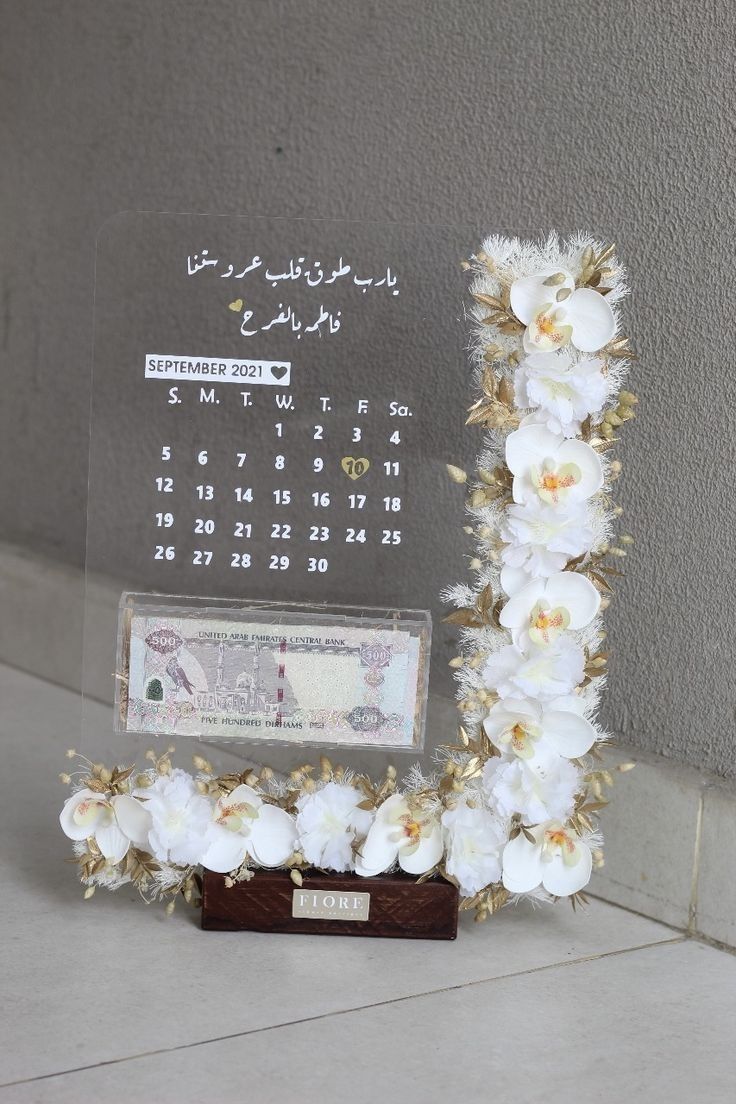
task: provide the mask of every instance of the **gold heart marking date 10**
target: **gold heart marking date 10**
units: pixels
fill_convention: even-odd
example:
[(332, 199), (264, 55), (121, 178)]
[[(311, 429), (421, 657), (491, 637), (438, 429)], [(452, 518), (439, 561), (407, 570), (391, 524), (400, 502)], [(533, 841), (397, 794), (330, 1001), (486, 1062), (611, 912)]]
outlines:
[(353, 480), (357, 480), (367, 472), (370, 466), (370, 462), (367, 458), (363, 457), (356, 458), (351, 456), (344, 456), (341, 461), (341, 466), (346, 475)]

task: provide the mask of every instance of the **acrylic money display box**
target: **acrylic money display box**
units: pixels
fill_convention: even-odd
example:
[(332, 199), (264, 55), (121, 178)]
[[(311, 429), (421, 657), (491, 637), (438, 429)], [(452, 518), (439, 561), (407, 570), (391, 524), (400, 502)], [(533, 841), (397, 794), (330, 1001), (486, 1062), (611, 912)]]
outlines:
[(86, 738), (91, 748), (100, 744), (96, 700), (115, 700), (109, 744), (128, 748), (159, 737), (188, 753), (181, 739), (213, 742), (235, 756), (254, 759), (270, 744), (268, 760), (288, 770), (290, 750), (301, 743), (336, 753), (347, 768), (379, 772), (392, 761), (403, 772), (417, 756), (428, 766), (447, 728), (425, 717), (430, 692), (451, 718), (455, 691), (448, 663), (456, 648), (456, 630), (444, 624), (441, 591), (463, 571), (463, 551), (457, 540), (458, 499), (445, 467), (464, 441), (464, 327), (457, 308), (464, 288), (459, 263), (472, 231), (313, 220), (124, 213), (103, 226), (98, 241), (89, 490), (84, 678)]
[(423, 611), (338, 610), (334, 607), (261, 603), (245, 605), (237, 601), (124, 594), (120, 607), (115, 721), (117, 731), (152, 736), (193, 737), (298, 746), (309, 745), (346, 750), (357, 747), (418, 752), (423, 748), (431, 632), (431, 616)]

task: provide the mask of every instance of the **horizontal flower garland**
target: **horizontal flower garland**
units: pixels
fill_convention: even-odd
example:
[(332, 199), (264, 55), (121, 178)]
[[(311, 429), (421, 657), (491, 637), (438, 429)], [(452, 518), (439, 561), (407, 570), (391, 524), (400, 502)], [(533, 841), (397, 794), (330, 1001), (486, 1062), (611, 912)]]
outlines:
[(625, 276), (613, 249), (579, 235), (563, 244), (553, 235), (543, 244), (493, 237), (463, 267), (472, 275), (472, 355), (479, 394), (467, 421), (486, 430), (475, 477), (449, 464), (450, 478), (468, 486), (466, 533), (477, 542), (471, 565), (474, 583), (450, 588), (443, 597), (457, 607), (445, 620), (460, 627), (461, 653), (454, 659), (463, 721), (456, 742), (438, 749), (436, 773), (426, 778), (416, 766), (400, 785), (391, 766), (380, 783), (333, 765), (326, 757), (279, 777), (269, 767), (219, 776), (202, 756), (194, 755), (195, 775), (172, 766), (171, 753), (148, 753), (149, 766), (141, 772), (80, 760), (80, 770), (61, 779), (75, 787), (60, 816), (62, 829), (73, 841), (85, 895), (134, 883), (145, 900), (196, 900), (201, 886), (199, 867), (223, 873), (231, 884), (250, 879), (258, 867), (287, 868), (298, 885), (309, 868), (371, 876), (396, 868), (422, 878), (438, 875), (458, 884), (465, 908), (474, 908), (480, 921), (517, 895), (578, 900), (602, 854), (596, 819), (613, 776), (595, 762), (607, 737), (594, 719), (607, 662), (600, 614), (610, 600), (611, 584), (631, 537), (612, 542), (613, 523), (620, 512), (608, 494), (621, 465), (608, 456), (618, 428), (634, 416), (635, 395), (620, 389), (632, 353), (619, 330), (618, 304), (627, 292)]

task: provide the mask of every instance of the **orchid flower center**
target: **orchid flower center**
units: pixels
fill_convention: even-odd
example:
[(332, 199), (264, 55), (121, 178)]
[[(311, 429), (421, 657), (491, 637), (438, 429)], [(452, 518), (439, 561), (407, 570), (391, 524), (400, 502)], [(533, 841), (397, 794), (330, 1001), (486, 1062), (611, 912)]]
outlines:
[(418, 843), (421, 838), (423, 830), (423, 822), (413, 819), (408, 813), (401, 821), (403, 828), (403, 836), (411, 843)]
[(101, 819), (106, 823), (112, 820), (112, 807), (109, 802), (101, 798), (87, 798), (78, 804), (73, 814), (73, 820), (75, 824), (81, 827), (89, 826), (96, 823)]
[(241, 832), (246, 825), (245, 821), (257, 819), (257, 810), (247, 802), (229, 804), (221, 805), (219, 811), (216, 822), (221, 826), (232, 832)]
[(551, 608), (541, 599), (535, 605), (531, 611), (529, 621), (529, 637), (534, 643), (546, 645), (551, 643), (562, 632), (566, 630), (570, 622), (570, 616), (568, 610), (564, 607)]
[(392, 818), (397, 828), (392, 837), (394, 842), (401, 848), (411, 852), (417, 849), (422, 839), (428, 837), (431, 833), (431, 824), (430, 819), (421, 808), (407, 805)]
[(530, 472), (532, 482), (536, 489), (539, 496), (543, 501), (555, 504), (559, 503), (560, 497), (564, 497), (568, 490), (580, 482), (582, 474), (578, 466), (572, 463), (557, 465), (553, 458), (546, 458), (540, 468), (533, 465)]
[(516, 723), (504, 733), (503, 742), (510, 744), (515, 754), (521, 758), (529, 758), (533, 756), (534, 750), (534, 744), (541, 734), (537, 725)]
[(533, 319), (530, 328), (532, 332), (532, 340), (537, 347), (545, 349), (555, 349), (560, 348), (569, 343), (572, 331), (572, 326), (561, 324), (565, 314), (564, 310), (562, 310), (553, 303), (548, 303), (543, 305)]
[(546, 861), (550, 861), (560, 854), (565, 865), (572, 866), (579, 862), (580, 854), (576, 839), (561, 825), (552, 825), (545, 830), (542, 848), (542, 858)]

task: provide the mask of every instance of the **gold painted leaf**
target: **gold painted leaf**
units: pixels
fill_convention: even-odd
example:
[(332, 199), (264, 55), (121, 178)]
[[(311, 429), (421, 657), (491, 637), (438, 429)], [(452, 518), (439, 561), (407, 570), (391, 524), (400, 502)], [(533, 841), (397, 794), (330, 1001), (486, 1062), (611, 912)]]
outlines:
[(505, 599), (504, 595), (501, 595), (494, 604), (492, 611), (492, 621), (495, 626), (500, 629), (502, 627), (500, 621), (500, 614), (505, 603)]
[(496, 396), (497, 380), (494, 370), (487, 364), (483, 371), (481, 379), (481, 386), (484, 393), (487, 398), (492, 399)]
[(578, 811), (586, 813), (589, 812), (593, 812), (605, 807), (610, 803), (606, 800), (598, 800), (600, 801), (588, 802)]
[(569, 560), (564, 570), (574, 570), (582, 563), (588, 553), (584, 552), (583, 553)]
[(484, 305), (497, 309), (503, 309), (501, 301), (495, 297), (487, 294), (473, 292), (472, 297), (478, 302)]
[(477, 611), (467, 608), (463, 608), (452, 612), (442, 619), (445, 623), (458, 625), (464, 627), (482, 627), (482, 623), (478, 617)]
[(602, 250), (595, 260), (596, 267), (599, 268), (615, 254), (615, 244), (613, 243)]
[(493, 590), (490, 584), (487, 584), (482, 590), (478, 596), (477, 602), (477, 606), (480, 613), (486, 614), (493, 604), (494, 596)]
[(514, 397), (514, 386), (509, 377), (503, 377), (499, 383), (498, 388), (498, 397), (499, 401), (509, 406), (513, 405)]
[(482, 401), (482, 405), (476, 405), (476, 407), (471, 409), (465, 423), (467, 425), (472, 425), (483, 424), (486, 420), (491, 409), (490, 405)]
[(480, 764), (480, 758), (477, 756), (473, 756), (467, 763), (463, 769), (460, 778), (466, 779), (472, 776), (478, 768)]

